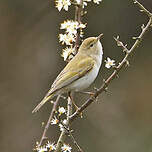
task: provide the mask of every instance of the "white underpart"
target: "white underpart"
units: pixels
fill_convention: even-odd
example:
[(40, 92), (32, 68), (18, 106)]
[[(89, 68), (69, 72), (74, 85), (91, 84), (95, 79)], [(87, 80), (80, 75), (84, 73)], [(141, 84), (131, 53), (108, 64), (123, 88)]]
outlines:
[(91, 71), (87, 74), (78, 80), (73, 83), (69, 86), (71, 90), (78, 91), (82, 90), (87, 88), (93, 83), (97, 76), (102, 62), (103, 50), (101, 43), (98, 41), (99, 54), (95, 56), (97, 60), (97, 64), (95, 65), (94, 66), (92, 70), (93, 71)]

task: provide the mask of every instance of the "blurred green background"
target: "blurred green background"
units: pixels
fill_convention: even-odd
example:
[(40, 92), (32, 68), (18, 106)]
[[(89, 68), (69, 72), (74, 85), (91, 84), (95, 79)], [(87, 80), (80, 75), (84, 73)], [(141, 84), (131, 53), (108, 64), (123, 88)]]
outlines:
[[(58, 34), (63, 32), (59, 30), (59, 24), (67, 19), (74, 19), (74, 9), (72, 6), (69, 12), (61, 11), (60, 14), (54, 6), (54, 1), (42, 0), (0, 0), (0, 72), (1, 70), (0, 79), (0, 149), (4, 152), (23, 152), (32, 151), (36, 141), (38, 141), (42, 133), (41, 123), (47, 121), (51, 106), (47, 104), (36, 114), (30, 113), (43, 97), (53, 81), (65, 64), (60, 56), (62, 48), (58, 41)], [(102, 94), (97, 102), (93, 104), (83, 113), (84, 119), (79, 119), (72, 124), (74, 131), (75, 138), (84, 150), (86, 152), (101, 152), (151, 152), (152, 150), (152, 58), (152, 30), (145, 35), (143, 42), (130, 59), (130, 67), (122, 71), (119, 78), (112, 82), (107, 93)], [(124, 56), (120, 48), (117, 47), (113, 37), (119, 35), (122, 41), (130, 46), (135, 42), (131, 38), (138, 35), (141, 31), (141, 24), (146, 24), (148, 20), (147, 16), (139, 12), (139, 8), (132, 3), (132, 0), (104, 0), (99, 6), (91, 3), (86, 8), (88, 12), (83, 19), (83, 22), (88, 24), (83, 37), (96, 36), (103, 32), (105, 37), (101, 40), (104, 47), (104, 59), (108, 56), (119, 62)], [(102, 84), (102, 80), (108, 76), (113, 71), (105, 69), (103, 64), (98, 77), (90, 90), (95, 86), (98, 87)], [(56, 141), (59, 135), (59, 129), (56, 127), (51, 127), (48, 133), (51, 141)], [(139, 0), (146, 8), (152, 11), (152, 0)], [(80, 105), (85, 101), (85, 97), (79, 94), (79, 98), (75, 96), (77, 104)], [(71, 141), (68, 138), (68, 143)]]

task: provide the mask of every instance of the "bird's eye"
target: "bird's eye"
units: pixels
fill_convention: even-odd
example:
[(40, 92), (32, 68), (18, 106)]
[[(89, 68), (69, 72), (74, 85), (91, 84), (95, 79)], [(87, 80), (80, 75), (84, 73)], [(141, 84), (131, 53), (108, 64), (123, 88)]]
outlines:
[(93, 44), (91, 44), (90, 47), (93, 47)]

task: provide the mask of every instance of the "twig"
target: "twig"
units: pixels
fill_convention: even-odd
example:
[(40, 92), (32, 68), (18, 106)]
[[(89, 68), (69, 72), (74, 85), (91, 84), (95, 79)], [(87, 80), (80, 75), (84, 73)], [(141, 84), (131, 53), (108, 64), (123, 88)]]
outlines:
[(64, 128), (71, 138), (73, 142), (77, 148), (79, 152), (83, 152), (83, 151), (77, 142), (72, 134), (72, 131), (74, 131), (69, 129), (71, 128), (66, 128), (68, 127), (64, 125), (66, 124), (64, 124), (61, 122), (60, 122), (63, 126)]
[(83, 151), (75, 139), (70, 130), (69, 132), (68, 132), (73, 142), (77, 148), (79, 152), (83, 152)]
[(46, 133), (49, 127), (54, 114), (56, 110), (56, 108), (58, 104), (60, 97), (60, 95), (58, 95), (56, 100), (53, 104), (53, 107), (48, 120), (43, 132), (39, 145), (39, 148), (42, 144), (43, 140), (47, 138), (46, 135)]
[(133, 0), (135, 4), (139, 5), (138, 6), (141, 10), (140, 11), (145, 13), (145, 15), (146, 13), (148, 17), (152, 17), (152, 13), (148, 11), (145, 7), (136, 0)]
[[(75, 5), (75, 21), (77, 21), (80, 25), (81, 23), (81, 22), (83, 11), (83, 7), (82, 9), (83, 4), (83, 0), (80, 0), (80, 1), (79, 5)], [(80, 36), (81, 30), (80, 28), (77, 32), (75, 44), (76, 53), (78, 51), (80, 40)]]
[(71, 122), (77, 118), (83, 110), (87, 108), (90, 104), (94, 102), (97, 97), (102, 93), (103, 93), (112, 80), (117, 76), (120, 70), (124, 67), (126, 63), (128, 58), (130, 55), (139, 45), (140, 44), (143, 37), (150, 27), (152, 23), (152, 14), (144, 8), (144, 6), (140, 4), (140, 3), (136, 1), (136, 2), (140, 8), (142, 8), (147, 15), (149, 16), (149, 20), (146, 26), (147, 27), (142, 28), (142, 31), (139, 36), (136, 40), (132, 47), (131, 46), (130, 50), (126, 51), (126, 55), (125, 56), (119, 64), (115, 69), (113, 73), (108, 77), (99, 89), (99, 90), (95, 92), (95, 94), (86, 101), (75, 113), (70, 116), (70, 120)]
[(123, 48), (123, 52), (128, 53), (129, 51), (127, 47), (127, 43), (125, 46), (119, 39), (119, 36), (115, 37), (117, 38), (114, 37), (114, 40), (117, 42), (117, 46), (119, 46)]
[[(61, 148), (64, 142), (66, 136), (66, 132), (67, 132), (65, 128), (63, 126), (63, 129), (61, 133), (57, 143), (56, 150), (55, 152), (60, 152), (61, 150)], [(67, 111), (67, 119), (66, 126), (69, 126), (69, 117), (72, 113), (72, 104), (71, 99), (72, 98), (68, 97)]]

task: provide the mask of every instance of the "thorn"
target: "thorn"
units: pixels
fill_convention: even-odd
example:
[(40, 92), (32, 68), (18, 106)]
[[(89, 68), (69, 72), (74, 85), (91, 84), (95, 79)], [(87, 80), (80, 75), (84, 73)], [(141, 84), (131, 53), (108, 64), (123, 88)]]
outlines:
[(117, 73), (116, 77), (119, 78), (119, 75)]
[(41, 125), (43, 128), (45, 124), (45, 122), (42, 122)]
[(133, 40), (136, 40), (138, 38), (136, 37), (132, 37)]
[(108, 88), (107, 86), (104, 90), (106, 93), (108, 92)]
[(73, 130), (68, 131), (72, 133), (75, 131)]
[(116, 71), (118, 68), (118, 67), (114, 65), (111, 67), (114, 68)]
[(80, 113), (80, 117), (82, 120), (83, 116), (82, 113)]
[(95, 100), (95, 102), (98, 102), (99, 97), (97, 96)]
[(64, 99), (64, 100), (68, 98), (62, 95), (60, 97)]
[(91, 96), (92, 100), (95, 100), (96, 102), (96, 97), (95, 96)]
[(139, 37), (137, 37), (137, 40), (141, 41), (142, 39)]
[(129, 68), (130, 64), (128, 60), (127, 59), (126, 62), (126, 66), (128, 66)]
[(81, 16), (83, 16), (87, 14), (87, 11), (85, 11), (81, 13)]
[(127, 44), (123, 45), (123, 42), (121, 47), (124, 49), (122, 51), (126, 53), (127, 55), (129, 51), (127, 47), (128, 45)]
[(116, 39), (118, 40), (120, 38), (119, 34)]
[(54, 101), (52, 100), (49, 102), (52, 104), (54, 104)]
[(115, 41), (119, 40), (115, 37), (113, 37)]
[(116, 42), (117, 42), (117, 46), (123, 46), (123, 44), (120, 40), (119, 42), (119, 36), (116, 37), (118, 38), (113, 37)]
[(142, 23), (141, 29), (143, 30), (145, 27), (144, 23), (143, 25)]
[(43, 138), (44, 140), (48, 139), (48, 137), (44, 136)]
[(123, 43), (120, 41), (118, 41), (117, 44), (117, 46), (123, 46)]
[(128, 54), (129, 53), (128, 49), (124, 48), (123, 51), (124, 53)]
[(94, 90), (96, 91), (100, 90), (98, 88), (94, 87)]
[(103, 82), (105, 82), (105, 79), (103, 79)]
[(139, 37), (132, 37), (132, 39), (141, 41), (141, 38)]

